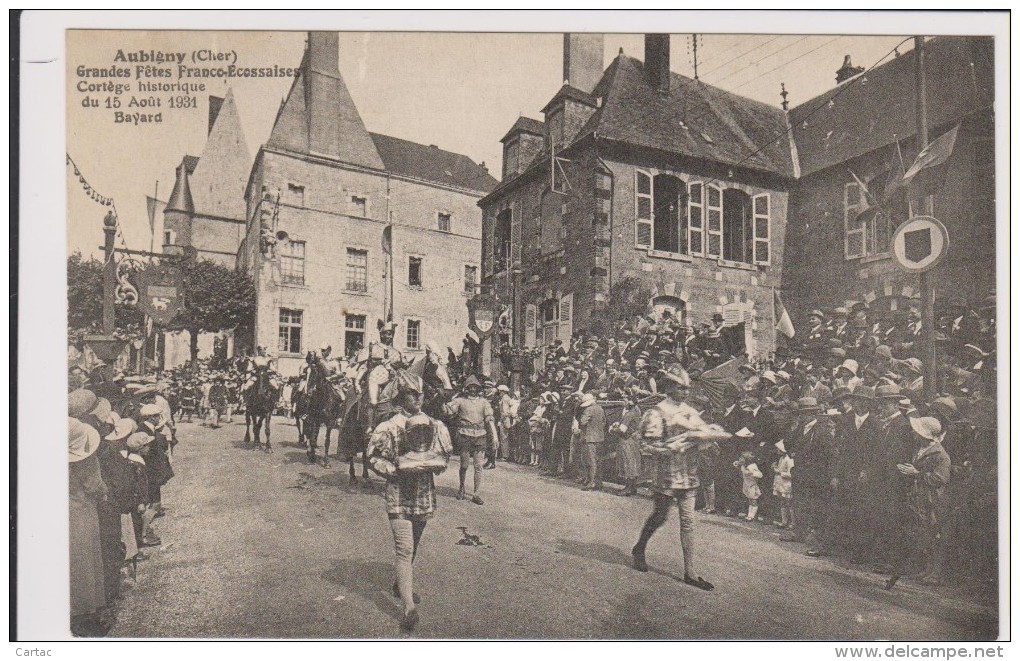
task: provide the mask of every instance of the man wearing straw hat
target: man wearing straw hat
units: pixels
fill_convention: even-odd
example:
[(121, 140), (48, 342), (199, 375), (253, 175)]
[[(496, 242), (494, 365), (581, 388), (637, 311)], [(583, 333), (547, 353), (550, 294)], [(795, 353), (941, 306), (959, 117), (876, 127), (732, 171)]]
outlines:
[(806, 555), (817, 557), (829, 555), (831, 550), (831, 536), (830, 517), (838, 481), (836, 476), (834, 430), (831, 420), (824, 416), (817, 400), (813, 397), (802, 397), (796, 402), (795, 412), (798, 417), (796, 429), (790, 436), (786, 445), (795, 460), (795, 468), (793, 474), (795, 506), (798, 518), (796, 536), (810, 545)]
[(697, 449), (710, 445), (713, 441), (730, 439), (731, 435), (717, 425), (708, 425), (686, 401), (690, 392), (690, 377), (680, 365), (674, 363), (660, 371), (660, 379), (666, 396), (664, 400), (647, 411), (642, 418), (641, 431), (644, 451), (654, 457), (656, 463), (653, 482), (654, 494), (654, 510), (643, 527), (639, 540), (632, 550), (635, 570), (648, 572), (645, 552), (651, 537), (666, 521), (671, 504), (676, 501), (680, 513), (681, 541), (684, 563), (684, 583), (706, 591), (714, 590), (714, 585), (697, 574), (694, 559), (694, 509), (699, 486)]
[(866, 453), (866, 476), (869, 493), (872, 532), (876, 535), (876, 550), (879, 556), (879, 569), (891, 574), (892, 567), (909, 546), (909, 538), (905, 535), (911, 519), (911, 514), (907, 504), (912, 479), (905, 477), (896, 469), (896, 465), (910, 463), (914, 455), (914, 449), (910, 424), (899, 408), (899, 402), (902, 397), (901, 389), (895, 383), (876, 386), (874, 405), (877, 428), (871, 439), (873, 443)]

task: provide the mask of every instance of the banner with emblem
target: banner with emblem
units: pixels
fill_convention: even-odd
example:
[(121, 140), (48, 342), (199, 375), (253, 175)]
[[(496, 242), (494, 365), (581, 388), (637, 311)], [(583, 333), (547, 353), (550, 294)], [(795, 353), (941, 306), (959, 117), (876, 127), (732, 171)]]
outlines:
[(467, 300), (469, 312), (469, 326), (478, 336), (479, 340), (483, 341), (494, 333), (497, 328), (497, 321), (503, 306), (494, 295), (486, 294), (478, 294)]
[(143, 312), (150, 317), (156, 326), (166, 326), (184, 306), (184, 296), (183, 277), (178, 266), (173, 264), (162, 263), (150, 265), (139, 276), (140, 293), (139, 304)]

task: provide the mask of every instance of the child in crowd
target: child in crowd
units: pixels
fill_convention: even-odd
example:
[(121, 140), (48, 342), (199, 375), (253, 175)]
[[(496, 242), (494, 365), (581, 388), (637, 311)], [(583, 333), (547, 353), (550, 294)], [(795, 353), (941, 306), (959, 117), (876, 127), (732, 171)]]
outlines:
[(745, 519), (752, 522), (756, 517), (758, 509), (758, 500), (762, 494), (758, 481), (764, 476), (754, 461), (754, 453), (745, 450), (733, 464), (734, 467), (739, 469), (743, 480), (743, 494), (748, 500), (748, 509)]
[(792, 473), (794, 466), (794, 458), (787, 452), (783, 441), (781, 440), (774, 445), (780, 458), (771, 466), (775, 474), (772, 493), (780, 499), (781, 521), (775, 523), (782, 528), (792, 528), (794, 524), (794, 515), (792, 505), (793, 494)]

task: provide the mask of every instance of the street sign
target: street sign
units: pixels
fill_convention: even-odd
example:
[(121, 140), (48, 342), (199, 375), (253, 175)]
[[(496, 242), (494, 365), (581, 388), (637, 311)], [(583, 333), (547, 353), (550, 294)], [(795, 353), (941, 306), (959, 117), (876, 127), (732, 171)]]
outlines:
[(913, 273), (920, 273), (933, 269), (944, 257), (949, 247), (949, 239), (947, 230), (943, 224), (932, 216), (915, 216), (897, 228), (892, 240), (892, 251), (897, 263), (902, 270)]
[(469, 311), (469, 327), (478, 335), (479, 341), (487, 338), (494, 332), (502, 304), (493, 296), (488, 294), (479, 294), (467, 300)]
[(139, 276), (140, 292), (139, 304), (143, 312), (148, 315), (156, 326), (164, 326), (169, 323), (178, 312), (184, 308), (183, 281), (181, 273), (177, 266), (165, 263), (152, 265), (145, 269)]

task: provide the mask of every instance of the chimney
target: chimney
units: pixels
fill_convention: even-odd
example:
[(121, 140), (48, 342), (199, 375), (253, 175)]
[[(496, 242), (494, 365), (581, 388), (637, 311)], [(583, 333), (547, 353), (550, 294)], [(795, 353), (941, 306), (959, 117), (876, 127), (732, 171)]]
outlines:
[(670, 88), (670, 34), (646, 34), (644, 39), (645, 51), (644, 69), (649, 83), (661, 92), (668, 92)]
[(838, 85), (849, 79), (863, 72), (865, 68), (860, 66), (856, 67), (852, 65), (851, 56), (847, 54), (840, 69), (836, 73), (836, 81)]
[(220, 110), (224, 101), (224, 98), (210, 95), (209, 100), (208, 126), (207, 135), (210, 134), (217, 118)]
[(339, 36), (337, 32), (308, 32), (308, 65), (307, 94), (309, 114), (308, 141), (310, 152), (328, 155), (338, 154), (340, 147), (340, 117), (337, 111), (336, 92), (337, 82), (340, 78), (338, 64)]
[(587, 93), (591, 94), (602, 76), (603, 72), (604, 34), (597, 33), (565, 33), (563, 51), (563, 78), (570, 86)]

